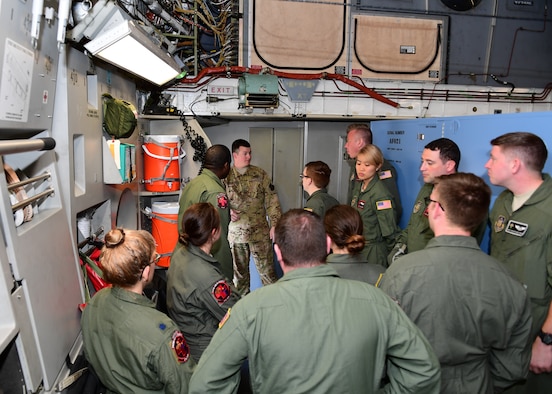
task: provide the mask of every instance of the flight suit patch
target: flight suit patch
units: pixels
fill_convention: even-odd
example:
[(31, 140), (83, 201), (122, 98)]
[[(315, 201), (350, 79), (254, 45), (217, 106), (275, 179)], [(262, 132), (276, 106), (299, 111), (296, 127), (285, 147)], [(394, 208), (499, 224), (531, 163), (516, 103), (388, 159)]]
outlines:
[(228, 202), (228, 198), (226, 194), (224, 193), (219, 193), (217, 196), (217, 204), (219, 208), (224, 209), (228, 208), (229, 203)]
[(494, 227), (494, 231), (498, 233), (499, 232), (503, 231), (505, 227), (505, 223), (506, 219), (504, 216), (500, 215), (495, 222)]
[(378, 201), (376, 202), (376, 206), (377, 210), (382, 210), (391, 209), (392, 207), (392, 205), (391, 200), (381, 200), (383, 201)]
[(528, 224), (511, 220), (510, 220), (507, 225), (505, 232), (519, 237), (523, 237), (526, 233), (528, 229)]
[(378, 175), (380, 180), (383, 180), (392, 178), (392, 175), (391, 170), (382, 170), (384, 171), (380, 171)]
[(190, 350), (188, 345), (183, 335), (180, 331), (175, 331), (172, 337), (171, 346), (179, 363), (183, 363), (188, 361), (190, 354)]
[(229, 285), (223, 280), (221, 280), (216, 283), (215, 284), (212, 289), (212, 294), (213, 296), (219, 304), (222, 304), (228, 300), (231, 294), (231, 290)]
[(223, 317), (219, 323), (218, 327), (219, 329), (223, 327), (223, 326), (226, 322), (230, 316), (232, 307), (227, 310), (227, 312), (224, 317)]
[(414, 214), (418, 213), (420, 209), (422, 206), (422, 201), (417, 201), (413, 208), (413, 212)]

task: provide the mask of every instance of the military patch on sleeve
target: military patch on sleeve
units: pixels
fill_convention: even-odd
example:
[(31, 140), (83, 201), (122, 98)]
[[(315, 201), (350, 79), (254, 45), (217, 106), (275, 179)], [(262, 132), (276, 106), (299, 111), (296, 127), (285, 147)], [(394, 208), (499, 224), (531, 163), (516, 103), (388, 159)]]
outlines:
[(497, 219), (494, 225), (494, 230), (495, 232), (499, 232), (503, 231), (505, 227), (505, 223), (506, 219), (504, 216), (500, 215)]
[(218, 208), (224, 209), (228, 208), (229, 203), (228, 202), (228, 198), (226, 194), (224, 193), (219, 193), (217, 196), (217, 204)]
[(414, 206), (413, 208), (413, 212), (414, 214), (418, 213), (422, 206), (422, 201), (417, 201)]
[(380, 180), (383, 180), (392, 178), (392, 175), (391, 170), (382, 170), (384, 171), (380, 171), (378, 175)]
[(221, 280), (217, 282), (216, 282), (212, 289), (212, 294), (213, 296), (219, 304), (222, 304), (228, 300), (231, 294), (231, 290), (230, 287), (226, 281), (222, 280)]
[(392, 208), (392, 205), (391, 200), (382, 200), (376, 202), (376, 206), (377, 210), (381, 210), (390, 209)]
[(227, 312), (223, 318), (219, 323), (218, 328), (219, 326), (219, 329), (223, 327), (223, 326), (226, 322), (230, 316), (232, 307), (227, 310)]
[(172, 336), (171, 346), (179, 363), (183, 363), (188, 361), (190, 354), (190, 350), (188, 345), (183, 335), (180, 331), (175, 331)]

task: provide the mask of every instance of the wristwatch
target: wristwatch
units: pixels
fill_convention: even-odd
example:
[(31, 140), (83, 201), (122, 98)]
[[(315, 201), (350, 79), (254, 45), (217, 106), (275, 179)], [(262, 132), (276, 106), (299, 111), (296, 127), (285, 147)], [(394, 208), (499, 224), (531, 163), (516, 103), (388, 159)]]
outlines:
[(538, 335), (543, 343), (546, 345), (552, 345), (552, 334), (546, 333), (541, 330), (540, 330)]

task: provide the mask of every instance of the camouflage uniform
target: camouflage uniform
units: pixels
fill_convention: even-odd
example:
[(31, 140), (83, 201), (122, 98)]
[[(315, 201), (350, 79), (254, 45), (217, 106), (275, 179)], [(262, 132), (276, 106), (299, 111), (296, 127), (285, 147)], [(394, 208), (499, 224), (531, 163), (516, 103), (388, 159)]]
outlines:
[(227, 192), (231, 208), (239, 212), (240, 217), (239, 221), (230, 221), (228, 233), (228, 240), (233, 254), (234, 268), (237, 289), (243, 294), (249, 293), (250, 288), (249, 260), (252, 255), (263, 285), (274, 283), (277, 279), (274, 268), (272, 243), (269, 235), (270, 227), (275, 226), (281, 215), (281, 210), (278, 197), (269, 175), (262, 168), (250, 165), (242, 175), (234, 166), (225, 180)]

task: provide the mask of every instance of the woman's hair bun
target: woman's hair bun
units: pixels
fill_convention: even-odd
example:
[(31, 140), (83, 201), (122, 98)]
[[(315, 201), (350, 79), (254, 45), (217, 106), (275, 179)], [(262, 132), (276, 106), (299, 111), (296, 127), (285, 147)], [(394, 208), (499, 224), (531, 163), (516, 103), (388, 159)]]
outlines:
[(125, 233), (123, 229), (122, 228), (118, 228), (110, 231), (106, 235), (104, 241), (106, 247), (109, 248), (113, 248), (123, 243), (125, 239)]

